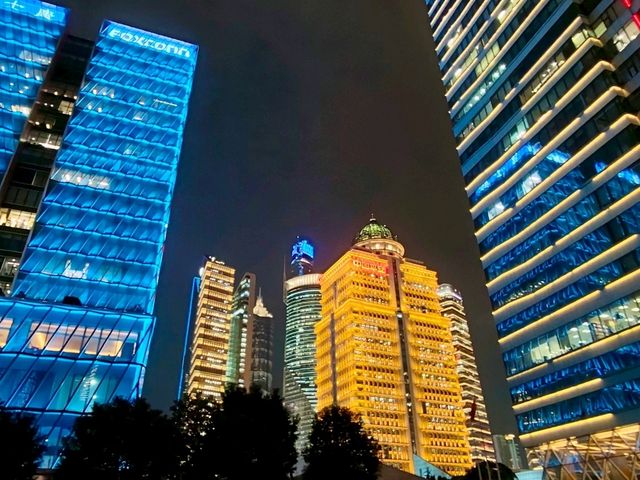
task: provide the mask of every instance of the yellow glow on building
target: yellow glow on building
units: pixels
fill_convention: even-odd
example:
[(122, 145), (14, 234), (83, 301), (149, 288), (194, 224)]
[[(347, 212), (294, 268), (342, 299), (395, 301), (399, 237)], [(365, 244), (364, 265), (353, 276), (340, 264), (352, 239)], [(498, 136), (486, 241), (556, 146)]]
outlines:
[(356, 238), (353, 246), (324, 273), (321, 279), (322, 303), (322, 318), (316, 325), (317, 384), (318, 410), (336, 403), (361, 415), (367, 429), (380, 442), (382, 462), (415, 474), (414, 454), (452, 475), (462, 475), (472, 465), (460, 387), (455, 367), (455, 358), (449, 319), (441, 315), (437, 292), (436, 273), (427, 269), (423, 264), (403, 258), (404, 249), (388, 228), (372, 219)]
[(189, 395), (200, 393), (218, 400), (224, 391), (226, 383), (226, 371), (229, 352), (229, 340), (231, 320), (231, 310), (235, 269), (212, 257), (207, 257), (205, 265), (201, 271), (197, 308), (195, 315), (194, 333), (192, 339), (187, 391)]

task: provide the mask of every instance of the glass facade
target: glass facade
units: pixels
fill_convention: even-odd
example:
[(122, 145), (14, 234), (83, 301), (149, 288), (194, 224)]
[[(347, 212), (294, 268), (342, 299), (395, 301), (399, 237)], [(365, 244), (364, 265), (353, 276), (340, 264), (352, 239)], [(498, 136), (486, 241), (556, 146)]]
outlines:
[(263, 303), (261, 294), (256, 295), (256, 276), (252, 273), (245, 273), (239, 281), (234, 293), (232, 302), (226, 382), (248, 388), (254, 384), (268, 392), (272, 386), (273, 338), (272, 314), (266, 309)]
[(54, 467), (61, 442), (78, 416), (89, 411), (94, 403), (140, 395), (154, 323), (153, 306), (198, 47), (112, 22), (104, 22), (95, 44), (63, 34), (67, 11), (35, 0), (0, 3), (1, 81), (11, 88), (0, 88), (2, 116), (12, 109), (11, 121), (3, 121), (2, 138), (2, 194), (0, 212), (0, 252), (3, 256), (3, 291), (7, 296), (0, 298), (0, 400), (10, 408), (35, 414), (47, 445), (43, 467)]
[[(605, 469), (583, 470), (555, 468), (569, 457), (551, 451), (576, 435), (614, 439), (610, 432), (640, 423), (639, 357), (640, 321), (638, 294), (640, 287), (640, 119), (640, 20), (638, 3), (627, 0), (479, 0), (473, 1), (427, 0), (427, 6), (475, 228), (521, 440), (530, 453), (546, 463), (548, 475), (553, 478), (605, 478)], [(635, 479), (633, 467), (607, 471), (608, 478)], [(618, 440), (609, 447), (622, 458), (638, 452)]]
[(298, 430), (299, 434), (296, 446), (299, 453), (306, 447), (317, 405), (316, 389), (315, 326), (321, 317), (321, 307), (320, 274), (312, 273), (314, 248), (309, 240), (301, 240), (299, 236), (292, 248), (291, 264), (297, 268), (291, 268), (291, 277), (284, 282), (284, 299), (286, 311), (284, 361), (283, 395), (285, 403), (292, 413), (299, 417)]

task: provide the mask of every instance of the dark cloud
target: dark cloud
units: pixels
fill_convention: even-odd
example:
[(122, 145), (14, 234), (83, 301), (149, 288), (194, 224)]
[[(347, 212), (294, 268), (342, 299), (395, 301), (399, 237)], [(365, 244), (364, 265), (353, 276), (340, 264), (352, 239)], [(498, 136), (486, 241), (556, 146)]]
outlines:
[[(372, 212), (392, 227), (406, 247), (408, 256), (421, 260), (439, 272), (441, 280), (454, 283), (464, 294), (495, 431), (514, 431), (492, 320), (483, 282), (459, 169), (423, 2), (419, 0), (190, 0), (186, 1), (102, 0), (61, 0), (72, 9), (72, 33), (93, 38), (103, 17), (200, 44), (200, 55), (157, 302), (158, 324), (151, 352), (144, 393), (158, 406), (167, 406), (175, 394), (190, 279), (197, 271), (204, 253), (214, 255), (237, 267), (239, 276), (245, 271), (256, 272), (268, 307), (274, 311), (278, 329), (277, 351), (282, 348), (284, 313), (281, 290), (282, 261), (295, 234), (310, 235), (316, 242), (320, 269), (326, 267), (348, 247), (351, 239)], [(282, 360), (278, 354), (276, 377), (279, 382)]]

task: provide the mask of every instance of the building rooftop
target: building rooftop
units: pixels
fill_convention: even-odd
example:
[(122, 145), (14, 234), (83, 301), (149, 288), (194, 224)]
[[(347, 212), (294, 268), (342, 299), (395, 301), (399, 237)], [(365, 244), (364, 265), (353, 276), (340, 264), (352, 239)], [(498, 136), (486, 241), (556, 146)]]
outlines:
[(385, 225), (380, 224), (372, 214), (369, 221), (354, 238), (353, 243), (354, 244), (364, 241), (374, 239), (388, 239), (397, 241), (397, 236)]

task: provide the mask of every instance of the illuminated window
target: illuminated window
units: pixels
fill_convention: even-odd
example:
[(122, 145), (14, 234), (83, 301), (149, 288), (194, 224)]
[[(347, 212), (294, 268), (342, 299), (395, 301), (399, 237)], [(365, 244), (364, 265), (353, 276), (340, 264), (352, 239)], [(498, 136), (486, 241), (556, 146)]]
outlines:
[(13, 321), (12, 319), (3, 318), (0, 322), (0, 348), (3, 348), (7, 344), (8, 338)]
[(497, 216), (502, 213), (505, 209), (504, 204), (499, 199), (488, 211), (488, 218), (491, 219)]
[(540, 175), (537, 171), (534, 171), (525, 178), (520, 185), (518, 189), (518, 198), (521, 198), (543, 181)]
[(619, 52), (623, 50), (637, 37), (640, 32), (638, 28), (633, 21), (629, 21), (626, 25), (617, 32), (613, 37), (613, 42)]
[(62, 100), (58, 106), (58, 110), (64, 114), (69, 115), (73, 112), (74, 103), (69, 101), (63, 100)]
[(88, 186), (99, 189), (109, 189), (110, 185), (110, 181), (108, 177), (98, 175), (90, 174), (84, 172), (67, 169), (58, 169), (52, 174), (52, 179), (62, 183), (69, 183), (77, 185)]
[[(99, 329), (91, 327), (60, 326), (56, 324), (44, 323), (40, 324), (33, 324), (31, 328), (29, 347), (34, 349), (52, 352), (61, 352), (71, 354), (81, 354), (115, 357), (132, 356), (135, 352), (135, 346), (137, 339), (137, 334), (120, 331), (113, 331), (109, 329)], [(129, 348), (123, 347), (129, 344)]]
[(35, 219), (35, 213), (15, 209), (5, 208), (0, 208), (0, 225), (28, 230), (32, 229)]

